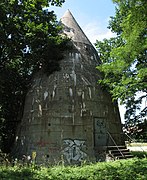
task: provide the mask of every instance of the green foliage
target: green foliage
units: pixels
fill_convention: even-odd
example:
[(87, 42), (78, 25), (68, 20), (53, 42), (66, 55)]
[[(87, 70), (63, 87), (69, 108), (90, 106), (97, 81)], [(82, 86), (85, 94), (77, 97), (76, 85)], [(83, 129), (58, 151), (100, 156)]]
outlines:
[(92, 179), (101, 180), (108, 180), (106, 179), (112, 180), (116, 179), (123, 180), (145, 180), (147, 177), (147, 173), (146, 169), (147, 165), (147, 159), (141, 159), (133, 158), (135, 159), (117, 161), (113, 162), (98, 163), (89, 165), (79, 166), (75, 166), (71, 167), (67, 166), (68, 167), (61, 166), (49, 167), (49, 168), (33, 166), (31, 167), (21, 167), (17, 166), (11, 167), (7, 167), (1, 166), (0, 169), (0, 178), (3, 179), (11, 179), (11, 180), (15, 179), (15, 180), (19, 179), (34, 180), (32, 179), (39, 180), (56, 180), (54, 179), (63, 180), (94, 180)]
[(134, 157), (141, 158), (147, 158), (147, 152), (143, 151), (131, 151), (131, 153)]
[[(139, 109), (143, 99), (147, 98), (147, 40), (146, 27), (147, 23), (146, 19), (147, 13), (147, 4), (145, 0), (124, 0), (120, 1), (118, 0), (114, 0), (117, 6), (116, 11), (115, 17), (111, 17), (109, 24), (110, 29), (117, 34), (117, 38), (106, 39), (105, 38), (103, 42), (97, 41), (96, 46), (101, 56), (102, 61), (102, 65), (97, 68), (104, 73), (104, 78), (99, 82), (109, 89), (114, 99), (119, 99), (122, 104), (125, 104), (127, 109), (125, 117), (128, 122), (132, 125), (139, 121), (144, 121), (146, 114), (147, 110), (145, 107), (143, 110)], [(138, 92), (140, 92), (140, 96), (136, 96)], [(136, 112), (139, 112), (139, 115), (136, 115)]]
[(129, 142), (130, 140), (130, 138), (134, 140), (138, 142), (147, 142), (147, 121), (143, 121), (145, 122), (137, 123), (136, 123), (135, 127), (134, 124), (129, 124), (129, 127), (127, 123), (124, 125), (123, 130), (128, 136), (129, 138), (127, 138)]
[(56, 16), (53, 11), (49, 11), (44, 8), (48, 6), (51, 7), (51, 5), (61, 6), (64, 0), (2, 0), (0, 3), (0, 10), (1, 14), (0, 19), (0, 39), (1, 43), (0, 50), (0, 119), (1, 127), (0, 138), (3, 143), (1, 144), (2, 148), (9, 152), (12, 143), (15, 135), (15, 130), (17, 125), (21, 119), (25, 95), (30, 84), (30, 81), (34, 73), (41, 69), (49, 74), (59, 69), (59, 62), (63, 57), (62, 53), (66, 47), (67, 39), (63, 39), (59, 34), (61, 28), (56, 20)]

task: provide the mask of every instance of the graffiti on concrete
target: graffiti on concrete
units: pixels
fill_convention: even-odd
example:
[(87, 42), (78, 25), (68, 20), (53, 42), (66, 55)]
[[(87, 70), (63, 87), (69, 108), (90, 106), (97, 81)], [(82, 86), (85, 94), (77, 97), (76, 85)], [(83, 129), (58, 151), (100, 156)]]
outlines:
[(81, 162), (83, 160), (87, 157), (87, 155), (84, 151), (83, 153), (83, 148), (87, 147), (86, 146), (85, 143), (86, 142), (82, 140), (78, 140), (66, 139), (68, 140), (64, 140), (64, 143), (66, 147), (64, 148), (63, 153), (66, 158), (69, 164), (70, 163), (73, 161)]

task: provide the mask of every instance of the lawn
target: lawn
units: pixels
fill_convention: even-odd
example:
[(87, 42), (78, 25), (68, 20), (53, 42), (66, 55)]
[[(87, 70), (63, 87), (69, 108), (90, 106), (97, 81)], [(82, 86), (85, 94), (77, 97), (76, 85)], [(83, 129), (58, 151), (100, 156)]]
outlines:
[(93, 164), (84, 164), (80, 166), (60, 166), (46, 167), (34, 165), (28, 166), (15, 165), (14, 167), (8, 166), (9, 167), (4, 166), (0, 166), (0, 179), (3, 180), (146, 180), (147, 178), (147, 158), (141, 158), (143, 159), (135, 158), (131, 158), (133, 159), (124, 160), (120, 160), (108, 162), (100, 162)]

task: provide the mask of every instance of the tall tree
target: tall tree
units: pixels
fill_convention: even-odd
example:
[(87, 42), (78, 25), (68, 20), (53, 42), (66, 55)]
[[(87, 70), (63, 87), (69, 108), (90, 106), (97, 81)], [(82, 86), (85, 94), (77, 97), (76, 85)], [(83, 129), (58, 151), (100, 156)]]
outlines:
[[(97, 68), (104, 73), (104, 79), (100, 82), (107, 87), (112, 94), (114, 99), (120, 99), (121, 103), (126, 105), (126, 112), (125, 116), (126, 120), (126, 123), (133, 124), (138, 122), (144, 120), (147, 112), (147, 107), (140, 109), (141, 104), (143, 99), (147, 98), (147, 18), (147, 0), (112, 0), (116, 5), (116, 12), (114, 17), (112, 17), (109, 23), (109, 27), (112, 32), (116, 33), (117, 37), (108, 40), (104, 38), (103, 42), (97, 41), (96, 46), (100, 55), (102, 60), (102, 64)], [(140, 96), (136, 95), (140, 92)], [(136, 112), (140, 112), (137, 115)]]
[(65, 48), (66, 42), (59, 34), (61, 28), (56, 20), (56, 16), (53, 11), (49, 11), (44, 8), (52, 6), (50, 5), (61, 6), (65, 0), (1, 0), (0, 5), (0, 10), (1, 14), (0, 19), (0, 43), (1, 41), (0, 50), (0, 124), (0, 131), (1, 129), (0, 139), (2, 143), (0, 143), (2, 149), (5, 149), (8, 153), (10, 145), (14, 138), (15, 134), (15, 130), (17, 125), (21, 118), (23, 106), (24, 98), (31, 79), (32, 75), (41, 68), (43, 68), (45, 72), (49, 74), (54, 71), (59, 69), (58, 61), (62, 58), (62, 52)]

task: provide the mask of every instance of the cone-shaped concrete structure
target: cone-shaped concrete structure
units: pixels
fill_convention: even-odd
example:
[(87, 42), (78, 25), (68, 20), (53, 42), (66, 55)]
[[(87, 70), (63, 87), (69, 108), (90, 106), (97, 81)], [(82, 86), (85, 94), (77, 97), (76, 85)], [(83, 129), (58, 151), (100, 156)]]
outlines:
[(64, 55), (65, 57), (60, 63), (61, 70), (53, 73), (49, 76), (39, 72), (34, 78), (32, 85), (26, 97), (23, 118), (18, 130), (14, 149), (13, 153), (21, 157), (24, 155), (30, 155), (39, 163), (45, 162), (54, 163), (61, 161), (71, 164), (74, 163), (78, 163), (84, 160), (88, 160), (93, 161), (105, 159), (105, 151), (107, 146), (114, 145), (114, 141), (118, 145), (122, 145), (121, 134), (121, 123), (117, 104), (112, 102), (111, 97), (108, 92), (104, 91), (98, 83), (97, 83), (101, 76), (96, 67), (100, 62), (99, 58), (96, 51), (75, 20), (70, 11), (67, 11), (61, 20), (61, 21), (64, 26), (64, 34), (71, 38), (72, 49), (66, 51)]
[(78, 24), (69, 10), (67, 10), (64, 15), (61, 19), (61, 21), (64, 25), (64, 32), (68, 37), (72, 38), (72, 41), (77, 42), (78, 42), (90, 45), (92, 46), (91, 42), (89, 40), (84, 33)]

